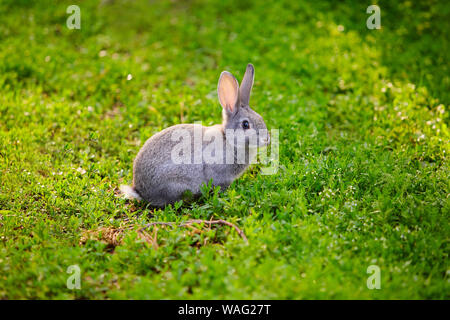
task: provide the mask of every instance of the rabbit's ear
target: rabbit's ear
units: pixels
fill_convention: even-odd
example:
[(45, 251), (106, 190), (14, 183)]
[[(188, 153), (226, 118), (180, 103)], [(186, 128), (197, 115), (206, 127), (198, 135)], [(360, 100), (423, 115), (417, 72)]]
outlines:
[(218, 84), (218, 95), (220, 103), (225, 110), (230, 113), (236, 112), (237, 103), (239, 96), (239, 86), (238, 82), (234, 76), (230, 73), (226, 71), (223, 71), (220, 76)]
[(239, 92), (240, 101), (243, 105), (248, 106), (249, 104), (250, 96), (254, 80), (254, 69), (253, 65), (249, 63), (247, 66), (246, 71), (243, 78)]

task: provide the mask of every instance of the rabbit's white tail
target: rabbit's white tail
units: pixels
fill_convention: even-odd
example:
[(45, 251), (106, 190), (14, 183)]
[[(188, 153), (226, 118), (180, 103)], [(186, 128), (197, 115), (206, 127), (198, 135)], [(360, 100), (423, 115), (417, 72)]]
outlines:
[(138, 193), (137, 193), (133, 187), (126, 185), (121, 185), (120, 187), (120, 191), (124, 194), (125, 198), (129, 199), (133, 199), (142, 200), (142, 199)]

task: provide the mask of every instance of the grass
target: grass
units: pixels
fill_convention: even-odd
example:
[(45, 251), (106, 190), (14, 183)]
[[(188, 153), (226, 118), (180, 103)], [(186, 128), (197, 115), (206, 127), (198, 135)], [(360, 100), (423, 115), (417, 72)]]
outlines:
[[(449, 299), (449, 130), (449, 52), (448, 48), (449, 6), (435, 1), (417, 3), (380, 1), (382, 30), (367, 30), (365, 6), (351, 2), (263, 1), (81, 1), (81, 30), (68, 30), (66, 9), (72, 2), (9, 0), (0, 3), (0, 299), (326, 299)], [(249, 170), (224, 193), (206, 192), (201, 200), (189, 205), (179, 203), (161, 210), (117, 197), (117, 187), (132, 180), (132, 161), (146, 138), (171, 125), (202, 120), (205, 125), (221, 122), (221, 115), (215, 89), (220, 72), (227, 69), (241, 79), (248, 61), (255, 65), (256, 73), (251, 105), (263, 116), (269, 129), (280, 128), (280, 168), (275, 175), (260, 175), (258, 164)], [(142, 236), (137, 227), (154, 221), (181, 222), (191, 219), (224, 219), (237, 225), (248, 236), (248, 245), (228, 226), (161, 227), (149, 230)], [(86, 234), (132, 224), (137, 226), (122, 234), (118, 244), (99, 236), (85, 238)], [(69, 290), (66, 285), (68, 266), (77, 264), (81, 270), (81, 290)], [(366, 285), (369, 265), (379, 265), (381, 272), (381, 290), (369, 290)]]

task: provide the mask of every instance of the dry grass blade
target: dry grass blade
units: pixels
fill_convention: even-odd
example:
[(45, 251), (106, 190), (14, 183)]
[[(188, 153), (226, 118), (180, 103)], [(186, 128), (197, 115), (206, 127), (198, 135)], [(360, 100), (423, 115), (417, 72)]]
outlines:
[(240, 229), (234, 224), (230, 222), (221, 219), (219, 220), (209, 220), (193, 219), (185, 222), (183, 222), (177, 225), (175, 223), (171, 222), (160, 222), (158, 221), (150, 223), (145, 225), (144, 228), (147, 228), (156, 225), (172, 226), (185, 227), (189, 227), (193, 224), (205, 224), (210, 226), (216, 224), (221, 225), (225, 225), (233, 228), (243, 240), (248, 244), (248, 240), (246, 236), (242, 230)]
[[(248, 240), (243, 231), (234, 224), (224, 220), (209, 220), (193, 219), (178, 224), (171, 222), (165, 222), (157, 221), (149, 223), (141, 227), (136, 230), (138, 237), (153, 246), (154, 250), (158, 248), (158, 244), (157, 240), (158, 228), (155, 226), (176, 226), (189, 228), (193, 234), (198, 234), (203, 233), (201, 229), (194, 226), (195, 224), (206, 225), (209, 229), (213, 225), (225, 225), (233, 228), (244, 241), (248, 244)], [(114, 247), (120, 245), (125, 234), (125, 230), (130, 230), (136, 227), (136, 225), (133, 224), (114, 229), (112, 228), (105, 227), (95, 230), (87, 231), (81, 236), (80, 244), (84, 244), (89, 239), (93, 239), (103, 241), (109, 245)], [(154, 227), (151, 235), (147, 230), (147, 229), (151, 227)]]
[(122, 236), (123, 230), (121, 229), (117, 229), (105, 227), (99, 229), (86, 231), (83, 234), (80, 240), (81, 245), (82, 244), (86, 243), (87, 240), (91, 239), (95, 239), (103, 241), (110, 245), (114, 247), (120, 244), (122, 240)]

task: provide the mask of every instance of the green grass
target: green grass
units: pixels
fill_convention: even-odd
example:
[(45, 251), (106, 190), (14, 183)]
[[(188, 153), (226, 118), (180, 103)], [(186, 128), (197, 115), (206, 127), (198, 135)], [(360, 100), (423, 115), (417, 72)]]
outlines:
[[(382, 30), (367, 30), (365, 5), (350, 2), (264, 1), (81, 1), (81, 30), (68, 30), (66, 8), (74, 1), (27, 1), (7, 0), (0, 5), (0, 299), (101, 299), (105, 298), (164, 299), (242, 299), (349, 299), (450, 298), (449, 267), (449, 116), (449, 8), (444, 2), (380, 2)], [(207, 126), (222, 120), (215, 89), (220, 72), (227, 69), (241, 79), (248, 61), (255, 65), (256, 73), (251, 105), (263, 116), (269, 129), (280, 128), (280, 167), (276, 175), (260, 175), (258, 165), (250, 169), (224, 193), (210, 192), (193, 204), (155, 210), (116, 196), (118, 186), (132, 180), (132, 161), (146, 139), (170, 125), (200, 121)], [(121, 245), (113, 247), (97, 238), (81, 241), (85, 231), (158, 221), (181, 221), (192, 219), (224, 219), (238, 225), (250, 239), (247, 246), (233, 229), (221, 226), (198, 234), (187, 228), (159, 228), (157, 250), (141, 239), (135, 229), (127, 232)], [(81, 290), (69, 290), (66, 286), (68, 265), (81, 266)], [(381, 268), (381, 290), (369, 290), (366, 284), (370, 264)]]

